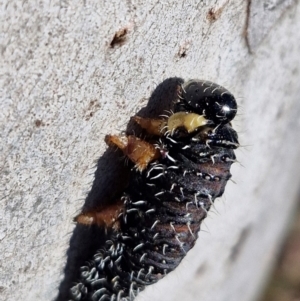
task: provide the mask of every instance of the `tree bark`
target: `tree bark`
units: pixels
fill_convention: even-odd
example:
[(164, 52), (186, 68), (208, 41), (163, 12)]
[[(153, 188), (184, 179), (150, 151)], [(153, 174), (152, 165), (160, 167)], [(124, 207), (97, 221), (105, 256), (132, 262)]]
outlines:
[[(252, 0), (188, 1), (75, 1), (25, 2), (17, 0), (3, 2), (1, 10), (1, 74), (0, 81), (1, 169), (0, 246), (1, 250), (0, 283), (0, 300), (66, 300), (68, 286), (75, 276), (81, 263), (86, 261), (101, 240), (97, 229), (75, 227), (72, 219), (81, 209), (113, 196), (116, 184), (121, 187), (123, 161), (114, 153), (105, 150), (104, 135), (125, 130), (130, 116), (147, 105), (149, 97), (155, 100), (147, 110), (154, 113), (167, 107), (173, 96), (172, 89), (174, 82), (196, 78), (209, 80), (223, 85), (235, 95), (238, 101), (239, 113), (233, 124), (239, 134), (241, 146), (237, 153), (238, 163), (232, 167), (233, 182), (228, 184), (224, 195), (207, 218), (194, 248), (186, 257), (178, 269), (156, 284), (146, 289), (136, 300), (174, 301), (185, 300), (221, 301), (256, 300), (271, 268), (295, 208), (299, 185), (300, 77), (300, 14), (299, 1)], [(166, 90), (156, 89), (160, 82), (165, 82)]]

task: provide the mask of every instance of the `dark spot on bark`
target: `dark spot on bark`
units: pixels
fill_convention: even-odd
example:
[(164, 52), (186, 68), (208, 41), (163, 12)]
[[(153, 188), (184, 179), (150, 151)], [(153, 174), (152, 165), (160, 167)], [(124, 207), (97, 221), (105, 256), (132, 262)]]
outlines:
[(36, 127), (41, 127), (39, 126), (43, 125), (42, 121), (38, 119), (34, 121), (36, 122), (35, 123)]
[(251, 227), (251, 225), (248, 225), (242, 230), (236, 243), (231, 249), (231, 252), (229, 256), (229, 261), (232, 262), (236, 261), (241, 251), (241, 250), (245, 243), (250, 233)]
[(179, 58), (183, 58), (187, 56), (187, 53), (190, 46), (190, 42), (189, 41), (185, 41), (179, 48), (178, 53), (177, 51), (177, 55)]
[(203, 274), (207, 269), (207, 268), (206, 264), (201, 264), (196, 271), (196, 275), (199, 276)]
[(181, 59), (182, 58), (186, 57), (187, 53), (186, 52), (186, 48), (185, 50), (181, 52), (179, 51), (178, 55)]
[(207, 13), (206, 17), (208, 20), (208, 21), (212, 23), (218, 20), (221, 15), (223, 8), (222, 6), (221, 8), (217, 9), (213, 8), (209, 9), (208, 13)]

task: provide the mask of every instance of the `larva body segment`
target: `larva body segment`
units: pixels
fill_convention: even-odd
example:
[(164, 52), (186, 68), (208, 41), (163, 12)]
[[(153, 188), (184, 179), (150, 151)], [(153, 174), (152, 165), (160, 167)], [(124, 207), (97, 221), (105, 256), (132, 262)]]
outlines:
[[(194, 246), (202, 221), (206, 216), (215, 199), (223, 194), (227, 181), (231, 177), (230, 166), (235, 160), (234, 150), (238, 147), (237, 135), (229, 123), (235, 116), (237, 108), (234, 98), (226, 89), (210, 82), (193, 80), (183, 85), (179, 99), (174, 107), (176, 112), (166, 119), (149, 120), (139, 117), (135, 119), (140, 126), (149, 131), (152, 136), (141, 143), (139, 140), (129, 148), (125, 141), (134, 141), (129, 138), (119, 138), (115, 136), (107, 136), (106, 140), (109, 145), (117, 145), (136, 164), (132, 169), (128, 186), (117, 201), (113, 202), (110, 208), (100, 209), (100, 213), (91, 212), (84, 213), (77, 217), (77, 222), (108, 225), (109, 238), (88, 266), (82, 267), (80, 283), (71, 288), (71, 300), (124, 301), (131, 300), (148, 285), (154, 283), (176, 268), (189, 250)], [(104, 209), (112, 213), (110, 221), (103, 220)], [(139, 149), (144, 142), (147, 147)]]

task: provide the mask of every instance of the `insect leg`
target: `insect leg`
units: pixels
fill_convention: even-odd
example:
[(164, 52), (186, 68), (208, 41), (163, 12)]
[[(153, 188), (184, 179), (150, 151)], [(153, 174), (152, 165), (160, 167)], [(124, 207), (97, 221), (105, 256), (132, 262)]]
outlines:
[(132, 119), (144, 129), (146, 130), (148, 134), (158, 136), (163, 136), (164, 130), (165, 125), (166, 127), (166, 120), (164, 119), (157, 119), (145, 118), (137, 116), (132, 117)]
[(110, 146), (116, 146), (123, 151), (124, 154), (134, 163), (136, 168), (140, 171), (142, 171), (147, 168), (148, 164), (154, 160), (160, 158), (160, 153), (158, 149), (154, 145), (147, 142), (141, 139), (131, 135), (127, 136), (122, 136), (106, 135), (105, 142)]

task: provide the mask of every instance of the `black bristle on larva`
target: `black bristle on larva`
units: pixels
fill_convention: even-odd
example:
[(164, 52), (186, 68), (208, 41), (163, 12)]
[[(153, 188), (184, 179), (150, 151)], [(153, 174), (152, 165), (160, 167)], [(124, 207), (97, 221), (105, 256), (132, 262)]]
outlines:
[[(118, 216), (119, 228), (109, 230), (109, 238), (103, 247), (88, 265), (81, 268), (81, 274), (79, 283), (72, 287), (70, 300), (79, 301), (127, 301), (132, 300), (148, 285), (156, 282), (175, 269), (188, 252), (195, 244), (202, 220), (205, 218), (215, 199), (223, 194), (227, 181), (231, 178), (230, 169), (231, 165), (236, 159), (234, 151), (238, 146), (238, 136), (229, 123), (237, 111), (237, 107), (233, 96), (225, 89), (211, 82), (197, 81), (189, 81), (182, 89), (174, 114), (184, 111), (203, 115), (209, 122), (190, 131), (189, 128), (179, 127), (164, 133), (159, 137), (149, 140), (159, 151), (160, 157), (152, 161), (142, 171), (132, 167), (129, 183), (121, 197), (124, 209)], [(230, 95), (229, 100), (225, 99), (222, 105), (226, 107), (224, 112), (220, 115), (220, 103), (215, 104), (226, 95)], [(191, 82), (196, 94), (192, 95)], [(210, 113), (205, 117), (205, 111)]]

